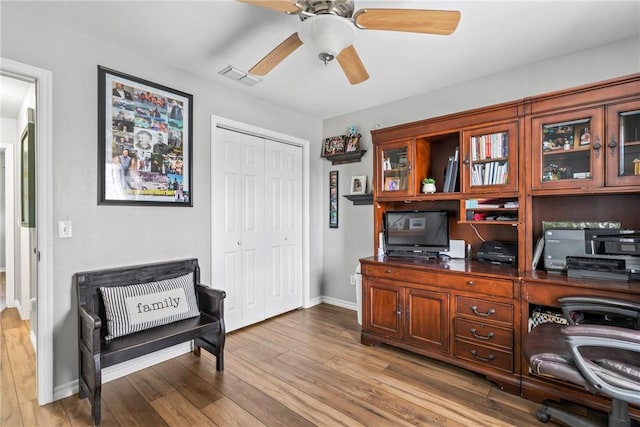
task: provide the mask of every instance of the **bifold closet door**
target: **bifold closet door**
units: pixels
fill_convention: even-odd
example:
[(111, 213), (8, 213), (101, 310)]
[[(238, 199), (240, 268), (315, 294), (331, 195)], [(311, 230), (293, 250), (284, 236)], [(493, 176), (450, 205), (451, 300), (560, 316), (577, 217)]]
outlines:
[(302, 306), (302, 178), (302, 147), (266, 140), (265, 145), (265, 245), (266, 258), (265, 265), (266, 272), (265, 309), (268, 318)]
[(265, 259), (264, 220), (265, 201), (264, 180), (264, 139), (224, 129), (217, 128), (214, 148), (212, 211), (213, 217), (212, 268), (213, 286), (225, 290), (227, 294), (225, 302), (225, 321), (228, 331), (265, 319), (265, 290), (264, 263)]

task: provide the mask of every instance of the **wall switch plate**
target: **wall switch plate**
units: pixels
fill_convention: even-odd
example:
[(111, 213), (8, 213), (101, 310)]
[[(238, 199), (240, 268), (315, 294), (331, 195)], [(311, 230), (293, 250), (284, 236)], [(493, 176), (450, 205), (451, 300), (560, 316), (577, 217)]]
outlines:
[(355, 285), (356, 283), (356, 279), (355, 275), (351, 274), (353, 275), (350, 275), (350, 283), (351, 285)]
[(61, 238), (68, 238), (72, 237), (72, 222), (69, 220), (59, 220), (58, 223), (58, 237)]

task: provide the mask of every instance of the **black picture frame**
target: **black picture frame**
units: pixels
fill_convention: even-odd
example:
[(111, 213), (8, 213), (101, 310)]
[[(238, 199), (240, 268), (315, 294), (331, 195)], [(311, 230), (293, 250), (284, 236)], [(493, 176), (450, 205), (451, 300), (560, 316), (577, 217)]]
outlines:
[(21, 136), (21, 174), (21, 227), (34, 228), (36, 224), (35, 175), (35, 127), (34, 123), (28, 123)]
[(330, 171), (329, 174), (329, 228), (338, 228), (338, 170), (334, 171)]
[(98, 205), (193, 206), (192, 158), (193, 154), (193, 95), (104, 67), (98, 65)]

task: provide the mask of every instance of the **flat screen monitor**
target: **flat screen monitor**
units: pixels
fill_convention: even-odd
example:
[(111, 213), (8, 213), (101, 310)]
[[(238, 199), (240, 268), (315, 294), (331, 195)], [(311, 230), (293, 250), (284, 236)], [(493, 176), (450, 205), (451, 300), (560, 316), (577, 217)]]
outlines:
[(409, 256), (437, 257), (439, 252), (449, 250), (449, 234), (448, 211), (444, 210), (426, 211), (386, 211), (385, 216), (385, 250), (388, 255)]

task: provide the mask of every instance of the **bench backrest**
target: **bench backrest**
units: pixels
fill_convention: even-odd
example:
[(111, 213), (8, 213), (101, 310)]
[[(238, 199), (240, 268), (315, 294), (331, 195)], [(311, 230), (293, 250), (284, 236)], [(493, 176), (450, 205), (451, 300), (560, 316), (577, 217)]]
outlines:
[(77, 290), (78, 304), (87, 306), (88, 310), (98, 315), (103, 321), (101, 335), (106, 335), (106, 321), (104, 304), (99, 288), (106, 287), (130, 285), (146, 283), (173, 278), (194, 272), (194, 284), (200, 283), (200, 271), (197, 259), (180, 260), (106, 269), (76, 273), (73, 277), (73, 283)]

